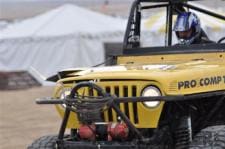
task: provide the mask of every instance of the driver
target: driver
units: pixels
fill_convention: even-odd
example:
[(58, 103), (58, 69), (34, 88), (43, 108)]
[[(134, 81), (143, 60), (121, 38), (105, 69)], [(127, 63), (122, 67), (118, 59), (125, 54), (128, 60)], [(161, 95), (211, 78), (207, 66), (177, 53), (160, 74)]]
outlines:
[(205, 33), (201, 28), (200, 23), (200, 21), (196, 14), (195, 14), (192, 12), (181, 12), (177, 17), (177, 21), (176, 19), (175, 25), (173, 30), (174, 30), (178, 39), (178, 45), (188, 45), (193, 44), (210, 43), (214, 43), (214, 42), (209, 40), (209, 39)]

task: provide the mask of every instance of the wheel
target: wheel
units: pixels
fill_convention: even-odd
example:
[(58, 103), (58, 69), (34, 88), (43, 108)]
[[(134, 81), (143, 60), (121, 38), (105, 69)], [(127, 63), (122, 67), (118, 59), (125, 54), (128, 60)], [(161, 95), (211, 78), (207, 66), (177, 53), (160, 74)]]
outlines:
[(31, 145), (29, 145), (27, 149), (56, 149), (56, 144), (57, 136), (53, 136), (53, 135), (51, 136), (45, 136), (41, 137), (33, 142)]
[(191, 144), (190, 145), (190, 149), (225, 149), (225, 125), (222, 125), (218, 126), (214, 126), (208, 127), (200, 131), (194, 138)]

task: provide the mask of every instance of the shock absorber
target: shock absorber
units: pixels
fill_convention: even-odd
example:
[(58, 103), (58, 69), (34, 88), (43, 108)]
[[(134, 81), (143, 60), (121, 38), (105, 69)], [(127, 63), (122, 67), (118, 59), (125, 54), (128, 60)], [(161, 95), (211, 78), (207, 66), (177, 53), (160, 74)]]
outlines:
[(192, 140), (192, 134), (191, 117), (189, 116), (185, 116), (183, 117), (179, 120), (178, 127), (175, 132), (175, 138), (176, 142), (175, 147), (177, 149), (186, 149), (188, 148), (190, 143)]

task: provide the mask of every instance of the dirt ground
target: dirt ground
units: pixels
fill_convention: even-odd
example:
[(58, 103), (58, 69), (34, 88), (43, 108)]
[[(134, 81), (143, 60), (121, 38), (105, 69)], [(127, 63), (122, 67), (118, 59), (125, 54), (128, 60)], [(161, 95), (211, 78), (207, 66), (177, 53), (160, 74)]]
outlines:
[(51, 96), (53, 89), (52, 87), (38, 87), (24, 90), (14, 91), (0, 91), (0, 149), (25, 149), (28, 145), (32, 143), (33, 140), (38, 138), (44, 135), (51, 134), (57, 134), (60, 126), (61, 120), (56, 111), (53, 105), (39, 105), (35, 104), (35, 99), (40, 97)]

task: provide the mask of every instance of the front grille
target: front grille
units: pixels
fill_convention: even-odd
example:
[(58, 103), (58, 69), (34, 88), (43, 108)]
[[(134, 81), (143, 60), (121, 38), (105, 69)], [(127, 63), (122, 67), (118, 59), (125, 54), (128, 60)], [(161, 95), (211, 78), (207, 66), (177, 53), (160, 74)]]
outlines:
[[(135, 97), (139, 95), (137, 85), (130, 83), (116, 83), (118, 84), (110, 83), (106, 83), (100, 82), (102, 83), (98, 83), (107, 93), (113, 96), (122, 97)], [(130, 120), (133, 124), (137, 124), (139, 123), (138, 114), (138, 103), (132, 102), (128, 103), (122, 103), (118, 104), (118, 105), (120, 109)], [(118, 116), (115, 111), (111, 108), (108, 109), (108, 110), (104, 112), (104, 118), (106, 122), (113, 121), (119, 121)]]
[[(163, 108), (164, 102), (160, 102), (162, 103), (157, 107), (153, 109), (145, 107), (142, 102), (130, 102), (128, 103), (122, 103), (118, 104), (118, 105), (120, 109), (130, 120), (135, 126), (137, 128), (156, 128)], [(144, 87), (151, 85), (157, 86), (160, 88), (157, 83), (152, 81), (136, 80), (100, 80), (102, 81), (94, 82), (108, 93), (113, 96), (122, 97), (140, 97), (141, 92)], [(118, 122), (118, 116), (114, 110), (110, 108), (108, 109), (102, 113), (102, 117), (105, 122)], [(89, 88), (88, 87), (80, 91), (80, 95), (89, 96), (95, 96), (95, 97), (99, 96), (97, 92), (95, 91), (89, 92)], [(70, 118), (70, 127), (73, 127), (78, 128), (79, 126), (77, 115), (74, 115), (75, 119)]]

